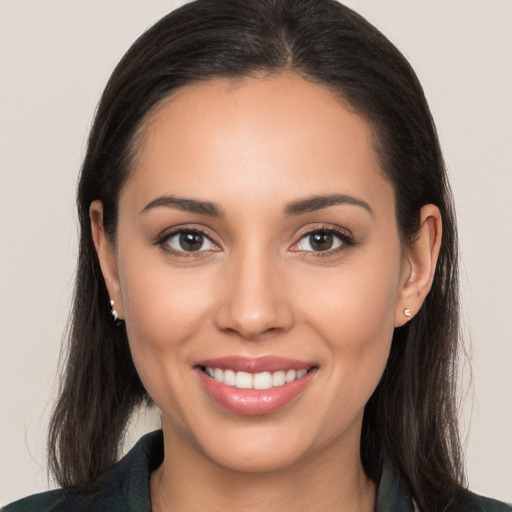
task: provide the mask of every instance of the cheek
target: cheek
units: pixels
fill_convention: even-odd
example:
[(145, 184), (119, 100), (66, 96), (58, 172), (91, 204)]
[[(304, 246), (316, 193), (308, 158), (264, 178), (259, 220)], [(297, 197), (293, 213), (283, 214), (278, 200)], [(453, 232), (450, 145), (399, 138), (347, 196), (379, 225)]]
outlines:
[[(394, 330), (395, 305), (397, 298), (400, 269), (396, 263), (399, 259), (390, 257), (386, 262), (376, 257), (371, 263), (364, 261), (347, 265), (346, 272), (341, 267), (339, 272), (332, 273), (329, 279), (319, 280), (315, 288), (311, 282), (309, 297), (302, 297), (307, 306), (303, 309), (305, 320), (312, 330), (320, 334), (325, 347), (323, 363), (331, 378), (331, 398), (338, 406), (338, 412), (345, 410), (361, 410), (364, 406), (376, 387), (386, 366)], [(317, 286), (322, 281), (323, 286)]]
[(338, 269), (316, 276), (308, 276), (309, 282), (302, 285), (304, 289), (310, 292), (302, 295), (302, 301), (307, 304), (302, 310), (309, 315), (309, 320), (314, 323), (317, 329), (325, 332), (327, 338), (335, 344), (356, 350), (390, 337), (394, 328), (394, 320), (400, 275), (399, 256), (376, 257), (349, 261)]
[(135, 333), (145, 333), (156, 342), (161, 342), (167, 345), (172, 341), (178, 342), (185, 337), (190, 337), (199, 326), (198, 321), (209, 301), (210, 293), (208, 280), (200, 277), (201, 271), (193, 272), (189, 271), (181, 272), (172, 271), (169, 267), (161, 263), (151, 265), (151, 261), (147, 260), (138, 262), (137, 258), (131, 258), (126, 260), (120, 269), (121, 285), (123, 293), (123, 303), (127, 324)]
[(201, 269), (194, 272), (174, 272), (160, 255), (148, 259), (147, 249), (139, 254), (135, 250), (126, 255), (118, 262), (126, 327), (132, 355), (137, 370), (148, 392), (156, 400), (160, 388), (166, 390), (169, 383), (177, 385), (179, 372), (187, 371), (187, 365), (182, 363), (189, 361), (190, 341), (197, 337), (208, 320), (208, 310), (211, 300), (210, 280), (200, 277)]

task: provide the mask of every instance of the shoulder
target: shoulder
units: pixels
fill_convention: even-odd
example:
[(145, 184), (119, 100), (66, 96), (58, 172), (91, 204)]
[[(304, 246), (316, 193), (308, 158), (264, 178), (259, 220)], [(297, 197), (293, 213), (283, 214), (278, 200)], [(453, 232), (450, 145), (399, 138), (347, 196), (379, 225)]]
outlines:
[(466, 489), (462, 489), (457, 496), (446, 510), (457, 512), (512, 512), (512, 506), (503, 502), (476, 494)]
[(512, 512), (512, 505), (489, 498), (481, 496), (468, 492), (472, 500), (475, 505), (474, 510), (481, 512)]
[(94, 486), (94, 490), (84, 495), (73, 496), (60, 489), (45, 492), (27, 497), (12, 503), (3, 508), (1, 512), (86, 512), (107, 510), (113, 512), (119, 511), (128, 512), (150, 512), (149, 485), (149, 474), (159, 466), (163, 458), (163, 439), (161, 431), (156, 431), (142, 437), (130, 451), (117, 463), (100, 477)]
[[(440, 505), (434, 505), (424, 509), (420, 509), (414, 500), (407, 481), (390, 460), (384, 460), (378, 491), (377, 502), (377, 512), (428, 512), (434, 509), (438, 510)], [(443, 510), (447, 512), (512, 512), (512, 506), (508, 504), (489, 498), (478, 495), (464, 488), (460, 487), (453, 492), (451, 499), (448, 503), (444, 502)]]
[(48, 491), (23, 498), (6, 506), (2, 510), (2, 512), (58, 512), (68, 510), (70, 510), (70, 503), (66, 498), (62, 490), (58, 489), (59, 490)]

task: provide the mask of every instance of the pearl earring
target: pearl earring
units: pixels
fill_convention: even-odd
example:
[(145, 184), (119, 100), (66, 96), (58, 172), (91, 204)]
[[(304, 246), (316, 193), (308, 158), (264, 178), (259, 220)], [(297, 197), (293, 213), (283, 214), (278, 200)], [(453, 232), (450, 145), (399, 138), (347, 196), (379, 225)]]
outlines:
[(408, 318), (411, 317), (412, 314), (410, 309), (407, 308), (403, 310), (403, 314)]
[(118, 315), (117, 311), (115, 309), (115, 305), (114, 300), (110, 300), (111, 312), (114, 322), (116, 325), (120, 325), (122, 321), (123, 320), (119, 318)]

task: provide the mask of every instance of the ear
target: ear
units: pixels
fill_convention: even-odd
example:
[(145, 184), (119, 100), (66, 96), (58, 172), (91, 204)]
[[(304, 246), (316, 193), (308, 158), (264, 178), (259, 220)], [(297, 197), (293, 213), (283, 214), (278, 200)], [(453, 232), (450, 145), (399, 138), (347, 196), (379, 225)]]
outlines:
[(395, 311), (395, 327), (402, 326), (418, 312), (431, 288), (441, 245), (442, 233), (442, 221), (439, 209), (431, 203), (422, 207), (420, 214), (420, 228), (418, 234), (405, 250), (401, 283)]
[(110, 298), (115, 304), (115, 308), (119, 319), (124, 319), (124, 311), (123, 307), (114, 246), (107, 236), (104, 228), (103, 217), (103, 205), (100, 200), (96, 200), (91, 203), (89, 210), (91, 222), (92, 236), (102, 272)]

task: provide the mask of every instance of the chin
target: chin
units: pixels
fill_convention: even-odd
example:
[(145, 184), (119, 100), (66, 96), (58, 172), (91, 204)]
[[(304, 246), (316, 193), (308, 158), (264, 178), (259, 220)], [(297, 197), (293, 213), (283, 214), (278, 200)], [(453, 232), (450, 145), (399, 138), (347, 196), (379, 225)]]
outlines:
[(249, 450), (236, 448), (224, 450), (222, 453), (213, 453), (207, 454), (212, 462), (228, 470), (243, 473), (267, 473), (284, 470), (295, 465), (300, 462), (304, 455), (296, 450), (281, 447), (277, 449), (272, 445), (265, 445), (259, 442), (259, 446)]
[(244, 473), (265, 473), (283, 470), (306, 461), (313, 455), (318, 454), (326, 446), (330, 446), (334, 439), (325, 431), (323, 436), (319, 428), (306, 429), (297, 427), (296, 422), (281, 421), (277, 418), (273, 421), (262, 421), (258, 424), (249, 425), (245, 422), (236, 422), (220, 432), (218, 427), (206, 437), (200, 434), (200, 438), (196, 438), (196, 449), (206, 458), (215, 464), (229, 470)]

